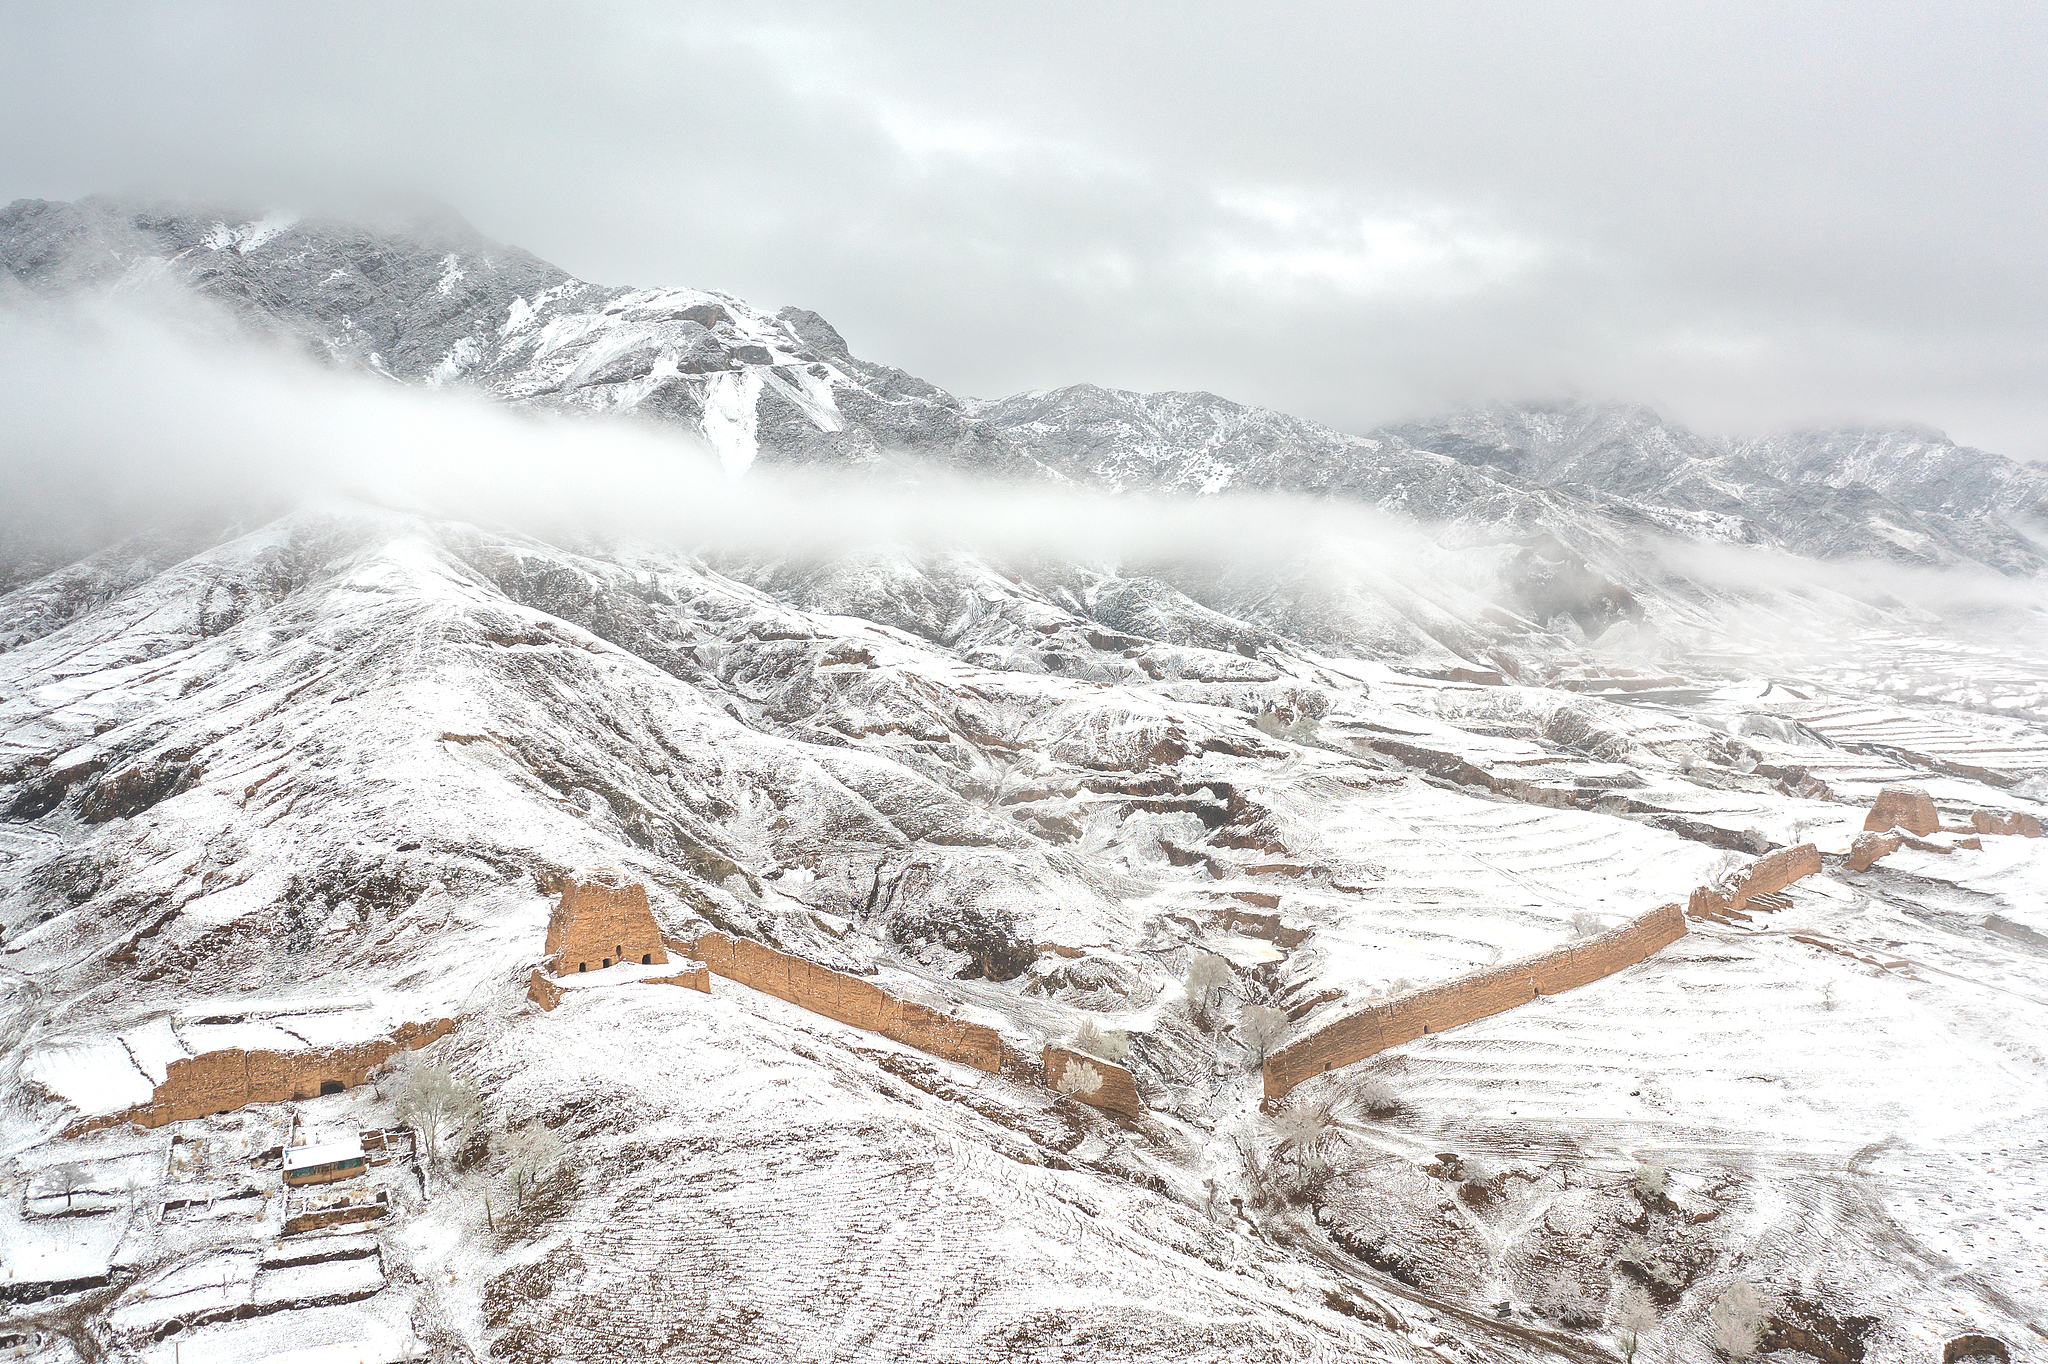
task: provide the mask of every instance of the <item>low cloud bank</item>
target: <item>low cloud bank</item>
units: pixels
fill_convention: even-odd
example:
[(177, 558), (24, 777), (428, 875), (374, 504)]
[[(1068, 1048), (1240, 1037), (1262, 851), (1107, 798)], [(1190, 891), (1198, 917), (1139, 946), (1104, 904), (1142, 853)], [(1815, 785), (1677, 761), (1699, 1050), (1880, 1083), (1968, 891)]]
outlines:
[[(896, 477), (758, 467), (738, 483), (726, 478), (713, 451), (675, 427), (517, 411), (471, 394), (423, 390), (331, 368), (311, 356), (249, 338), (203, 304), (163, 299), (99, 299), (88, 303), (0, 308), (0, 406), (9, 423), (0, 469), (8, 493), (0, 527), (11, 541), (82, 551), (144, 529), (189, 519), (244, 520), (315, 501), (345, 499), (550, 535), (631, 535), (699, 551), (821, 559), (873, 548), (975, 552), (999, 563), (1053, 560), (1119, 572), (1178, 562), (1245, 573), (1297, 571), (1308, 561), (1356, 586), (1377, 580), (1498, 595), (1502, 555), (1455, 550), (1433, 528), (1355, 504), (1288, 496), (1159, 497), (1112, 495), (1039, 480), (976, 482), (907, 469)], [(1717, 595), (1752, 600), (1763, 617), (1797, 596), (1867, 603), (1906, 622), (2048, 612), (2048, 589), (1981, 571), (1937, 571), (1890, 564), (1822, 562), (1751, 548), (1674, 542), (1646, 550), (1640, 566)]]

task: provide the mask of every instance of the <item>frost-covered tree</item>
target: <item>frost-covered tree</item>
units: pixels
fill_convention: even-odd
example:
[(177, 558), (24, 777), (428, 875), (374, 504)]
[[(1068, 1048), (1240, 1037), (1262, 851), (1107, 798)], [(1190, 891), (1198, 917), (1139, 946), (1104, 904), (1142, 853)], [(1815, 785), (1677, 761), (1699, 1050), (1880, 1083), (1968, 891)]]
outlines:
[(474, 1087), (456, 1078), (445, 1066), (429, 1063), (414, 1055), (406, 1063), (396, 1106), (399, 1120), (413, 1129), (430, 1159), (437, 1158), (446, 1146), (457, 1145), (474, 1124), (478, 1114), (478, 1098)]
[(1227, 961), (1219, 955), (1199, 951), (1191, 957), (1187, 968), (1184, 986), (1191, 1014), (1198, 1025), (1205, 1028), (1210, 1026), (1215, 1010), (1231, 977)]
[(1634, 1190), (1640, 1199), (1653, 1202), (1663, 1197), (1668, 1186), (1668, 1176), (1663, 1167), (1652, 1163), (1642, 1163), (1637, 1166), (1633, 1179)]
[(1275, 1117), (1274, 1124), (1279, 1140), (1276, 1153), (1290, 1158), (1294, 1167), (1296, 1188), (1305, 1190), (1318, 1182), (1327, 1171), (1329, 1147), (1334, 1137), (1335, 1113), (1328, 1102), (1297, 1099)]
[(1604, 931), (1604, 923), (1598, 915), (1584, 910), (1574, 914), (1570, 922), (1570, 928), (1574, 937), (1579, 938), (1593, 937)]
[(1618, 1295), (1614, 1332), (1616, 1345), (1623, 1355), (1625, 1364), (1633, 1364), (1635, 1356), (1647, 1336), (1656, 1329), (1658, 1319), (1654, 1305), (1644, 1290), (1637, 1286), (1631, 1286)]
[(1093, 1094), (1102, 1088), (1103, 1080), (1101, 1072), (1084, 1060), (1067, 1059), (1061, 1069), (1061, 1073), (1055, 1078), (1054, 1087), (1059, 1094), (1071, 1096), (1083, 1096)]
[(1753, 1287), (1745, 1281), (1737, 1280), (1724, 1291), (1709, 1310), (1715, 1345), (1732, 1358), (1742, 1360), (1752, 1358), (1760, 1347), (1764, 1323), (1764, 1314)]
[(65, 1197), (67, 1210), (71, 1209), (75, 1194), (86, 1187), (86, 1169), (78, 1163), (67, 1162), (52, 1167), (49, 1172), (50, 1179), (57, 1192)]
[(1071, 1049), (1089, 1054), (1111, 1062), (1121, 1063), (1128, 1058), (1131, 1050), (1131, 1040), (1128, 1032), (1101, 1029), (1094, 1019), (1084, 1019), (1076, 1029)]
[(548, 1180), (559, 1167), (566, 1152), (566, 1145), (558, 1135), (540, 1124), (534, 1124), (502, 1135), (497, 1143), (500, 1154), (507, 1159), (507, 1174), (521, 1208), (527, 1194)]
[(1250, 1066), (1256, 1069), (1285, 1040), (1289, 1027), (1289, 1020), (1281, 1009), (1253, 1004), (1242, 1009), (1238, 1026), (1238, 1035)]

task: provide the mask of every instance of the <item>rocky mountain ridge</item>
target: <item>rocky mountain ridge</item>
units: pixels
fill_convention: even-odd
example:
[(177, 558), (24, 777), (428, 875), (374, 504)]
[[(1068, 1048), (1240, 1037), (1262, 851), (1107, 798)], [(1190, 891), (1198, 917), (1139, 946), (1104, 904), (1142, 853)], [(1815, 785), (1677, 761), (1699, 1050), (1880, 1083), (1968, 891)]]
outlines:
[(1407, 516), (1521, 537), (1548, 535), (1612, 576), (1619, 568), (1602, 546), (1644, 534), (1933, 566), (1976, 564), (2027, 577), (2044, 567), (2034, 528), (2048, 512), (2048, 478), (2032, 468), (1919, 431), (1786, 433), (1739, 441), (1703, 436), (1630, 405), (1494, 406), (1358, 435), (1203, 393), (1136, 394), (1085, 384), (991, 401), (963, 400), (899, 370), (857, 358), (829, 322), (797, 307), (769, 314), (730, 296), (696, 289), (597, 286), (484, 237), (447, 211), (417, 211), (383, 224), (203, 210), (94, 197), (71, 204), (21, 200), (0, 211), (0, 270), (25, 290), (45, 294), (173, 281), (335, 360), (414, 384), (470, 386), (517, 406), (653, 417), (701, 434), (735, 473), (761, 461), (879, 467), (906, 460), (1007, 477), (1057, 477), (1128, 492), (1276, 491), (1354, 499)]

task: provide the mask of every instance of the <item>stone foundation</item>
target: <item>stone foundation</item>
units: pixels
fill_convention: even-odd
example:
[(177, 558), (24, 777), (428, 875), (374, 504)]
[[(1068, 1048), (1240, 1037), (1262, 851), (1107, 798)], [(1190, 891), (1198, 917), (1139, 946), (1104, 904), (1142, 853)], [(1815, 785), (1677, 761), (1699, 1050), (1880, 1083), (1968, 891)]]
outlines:
[(1686, 933), (1685, 912), (1676, 904), (1664, 906), (1609, 932), (1548, 952), (1480, 971), (1358, 1009), (1272, 1054), (1263, 1067), (1265, 1099), (1277, 1100), (1314, 1075), (1345, 1066), (1416, 1038), (1500, 1013), (1536, 998), (1587, 984), (1642, 961)]

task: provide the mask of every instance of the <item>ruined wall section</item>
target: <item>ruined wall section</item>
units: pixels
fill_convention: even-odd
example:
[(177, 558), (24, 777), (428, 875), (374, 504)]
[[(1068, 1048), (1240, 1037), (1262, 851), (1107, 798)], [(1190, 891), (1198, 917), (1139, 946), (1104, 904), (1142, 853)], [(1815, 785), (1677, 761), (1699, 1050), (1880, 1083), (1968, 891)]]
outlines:
[(1817, 874), (1823, 869), (1820, 854), (1815, 845), (1808, 843), (1785, 848), (1757, 859), (1738, 876), (1727, 878), (1716, 884), (1694, 888), (1687, 910), (1689, 917), (1727, 922), (1729, 916), (1749, 917), (1740, 913), (1753, 898), (1776, 893), (1804, 877)]
[(1092, 1055), (1048, 1045), (1041, 1056), (1047, 1086), (1085, 1104), (1129, 1118), (1137, 1118), (1146, 1108), (1137, 1092), (1131, 1073), (1124, 1067)]
[(611, 869), (585, 869), (572, 875), (551, 915), (544, 945), (554, 975), (577, 972), (581, 966), (594, 971), (619, 962), (664, 964), (669, 960), (643, 885)]
[(844, 1024), (877, 1033), (918, 1050), (991, 1073), (1001, 1072), (1005, 1058), (1003, 1042), (996, 1030), (957, 1019), (920, 1004), (894, 996), (869, 981), (842, 973), (753, 941), (714, 932), (699, 936), (691, 946), (691, 955), (717, 974)]
[(66, 1130), (67, 1137), (130, 1122), (149, 1128), (229, 1111), (248, 1105), (318, 1097), (323, 1083), (336, 1082), (349, 1089), (362, 1084), (392, 1055), (425, 1046), (455, 1029), (455, 1021), (444, 1018), (428, 1024), (405, 1024), (390, 1036), (346, 1047), (284, 1052), (264, 1050), (225, 1049), (171, 1061), (150, 1102), (116, 1114), (82, 1120)]
[(1265, 1098), (1278, 1099), (1311, 1076), (1353, 1063), (1415, 1038), (1504, 1012), (1543, 994), (1556, 993), (1590, 983), (1640, 962), (1686, 934), (1685, 912), (1671, 903), (1605, 933), (1554, 950), (1476, 972), (1360, 1008), (1268, 1057), (1263, 1068)]

